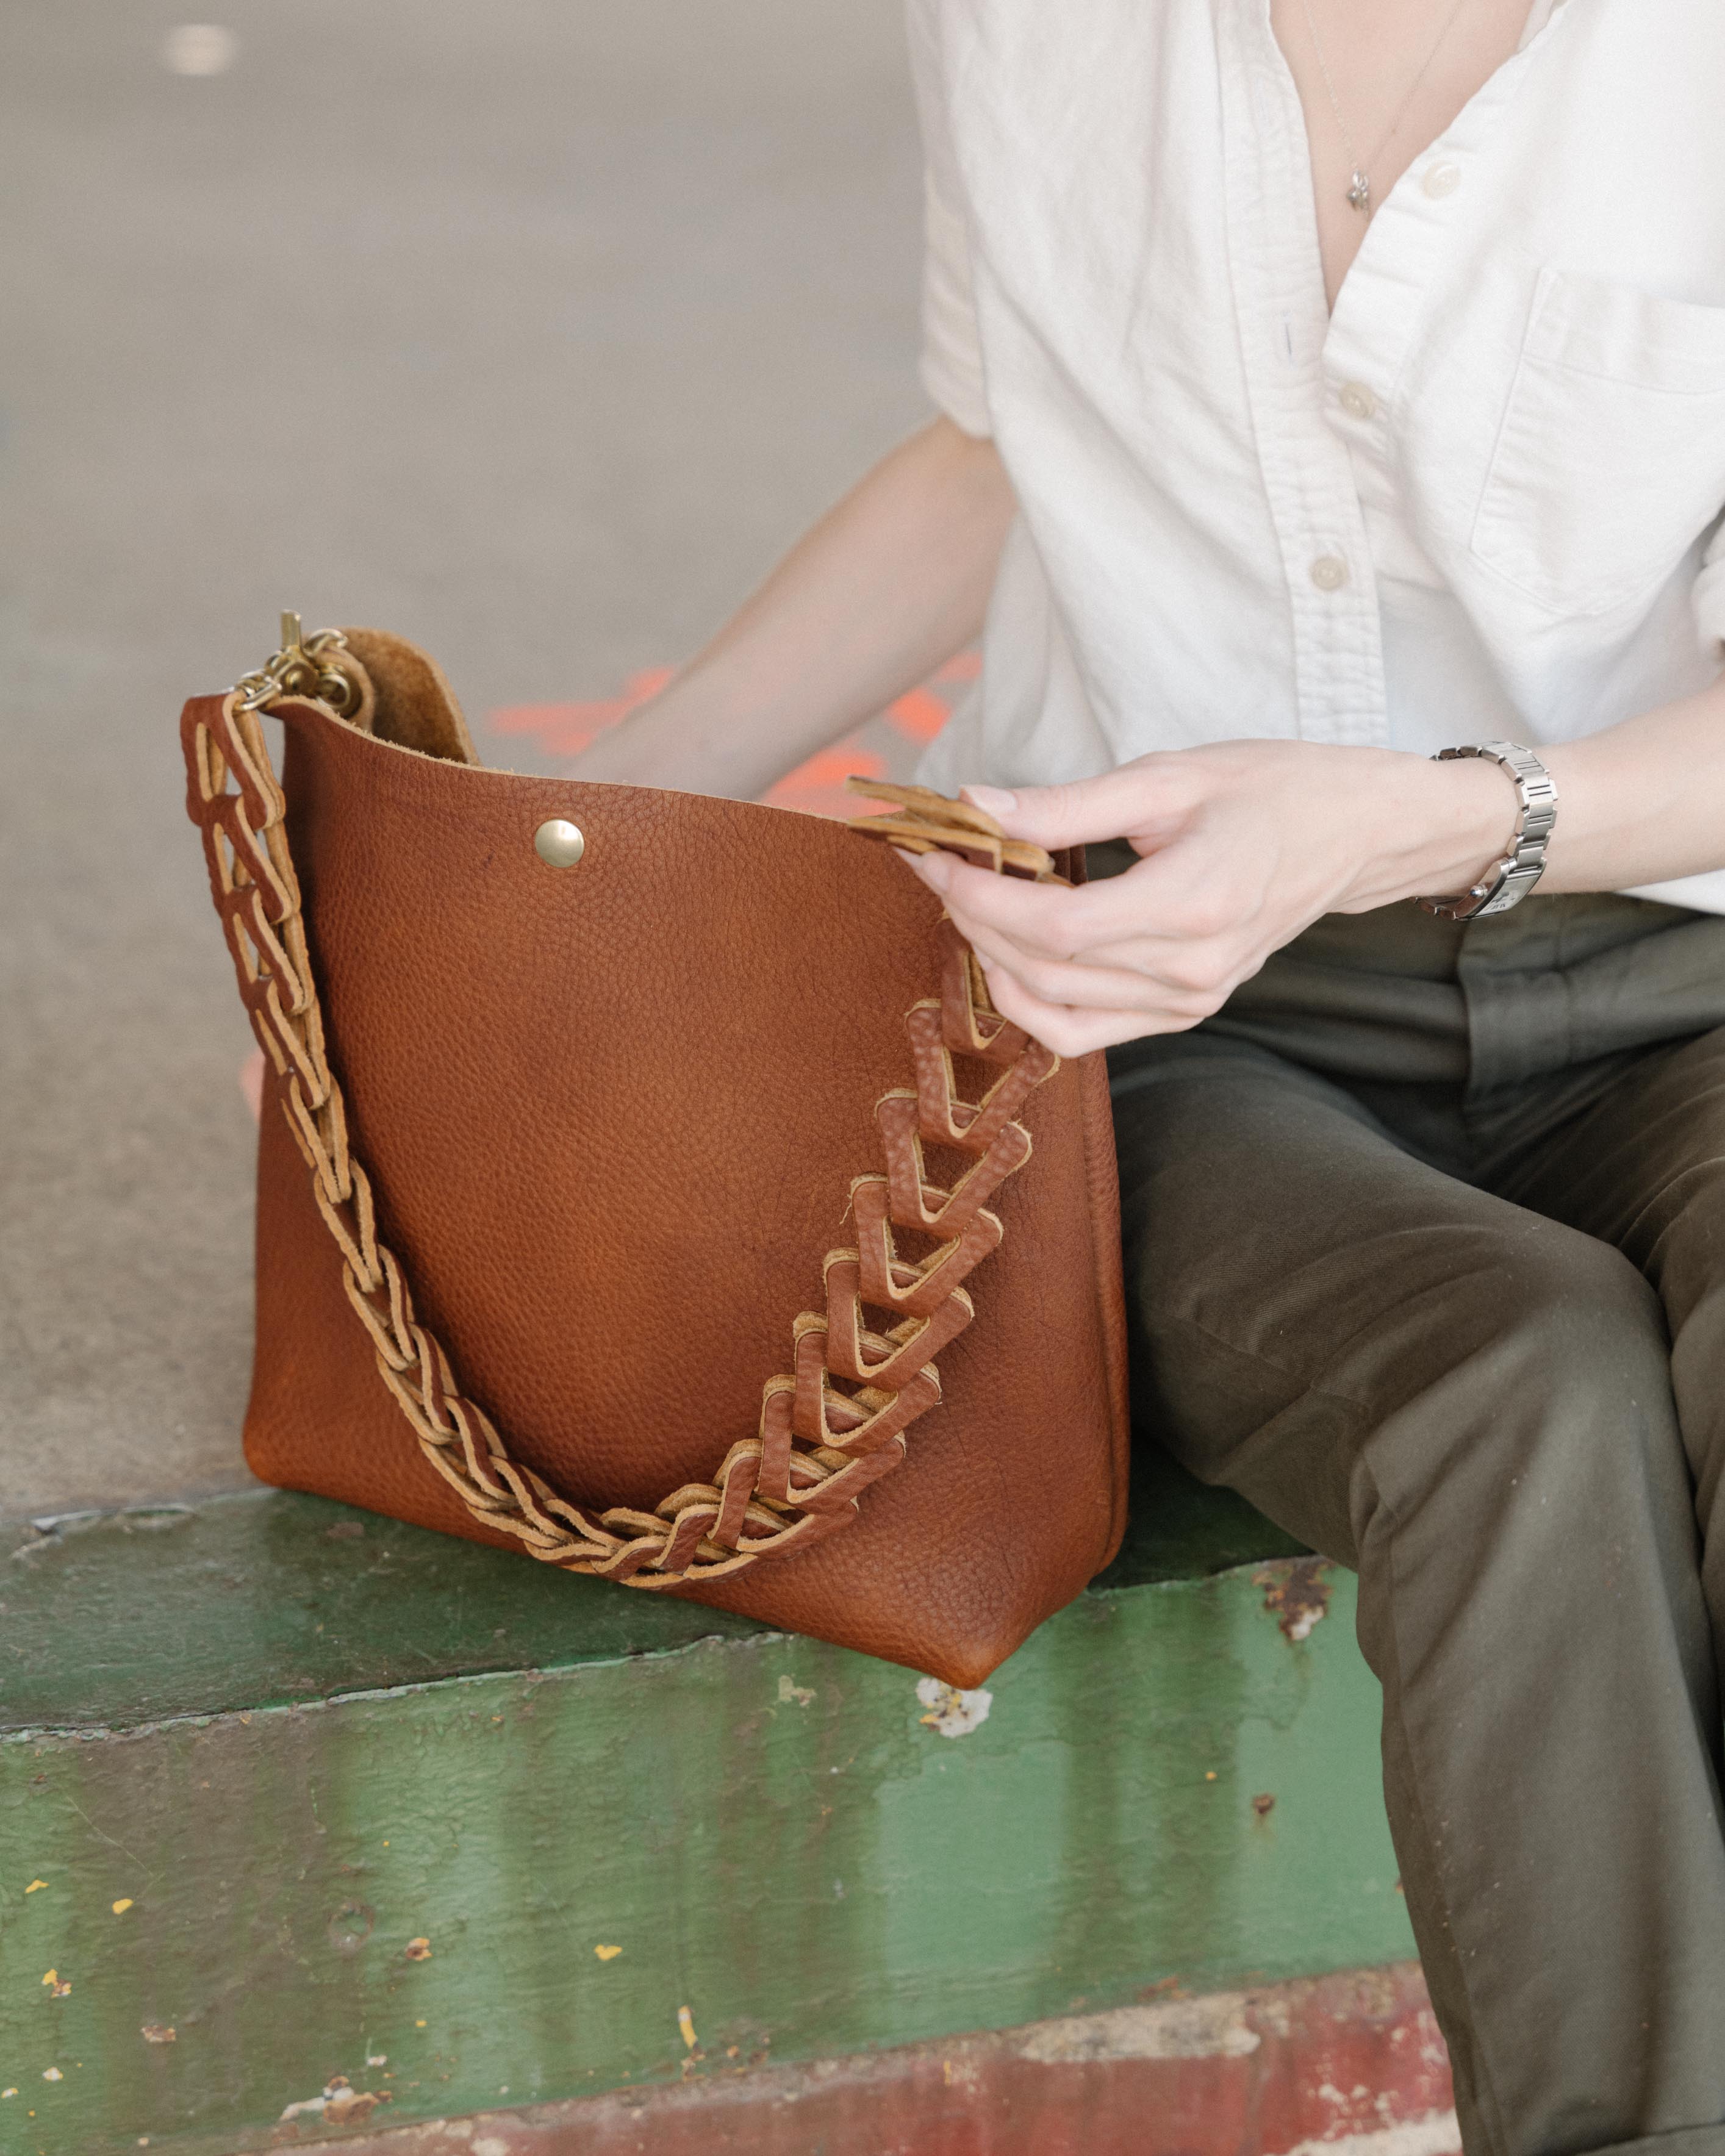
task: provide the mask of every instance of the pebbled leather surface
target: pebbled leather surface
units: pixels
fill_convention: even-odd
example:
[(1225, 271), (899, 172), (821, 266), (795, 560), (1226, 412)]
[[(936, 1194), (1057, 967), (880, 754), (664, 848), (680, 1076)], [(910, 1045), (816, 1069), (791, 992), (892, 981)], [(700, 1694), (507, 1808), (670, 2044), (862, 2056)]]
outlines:
[[(762, 1381), (783, 1365), (791, 1319), (822, 1306), (821, 1259), (838, 1243), (850, 1178), (881, 1168), (874, 1101), (912, 1077), (905, 1012), (937, 988), (937, 903), (884, 851), (819, 819), (702, 797), (514, 776), (413, 752), (301, 704), (287, 706), (284, 783), (335, 1065), (346, 1088), (356, 1152), (373, 1174), (382, 1231), (407, 1265), (421, 1309), (518, 1455), (576, 1499), (649, 1506), (680, 1480), (707, 1477), (735, 1439), (754, 1433)], [(915, 1424), (905, 1466), (865, 1495), (857, 1523), (813, 1548), (698, 1589), (674, 1591), (973, 1686), (1110, 1559), (1124, 1524), (1126, 1415), (1117, 1199), (1102, 1060), (1065, 1065), (1024, 1108), (1036, 1153), (995, 1200), (1006, 1240), (975, 1277), (978, 1321), (941, 1355), (943, 1403)], [(259, 1158), (257, 1348), (246, 1454), (259, 1476), (461, 1535), (491, 1540), (432, 1471), (378, 1376), (297, 1152), (279, 1114), (265, 1114)], [(577, 869), (551, 870), (533, 852), (533, 831), (551, 815), (578, 823), (588, 843)]]

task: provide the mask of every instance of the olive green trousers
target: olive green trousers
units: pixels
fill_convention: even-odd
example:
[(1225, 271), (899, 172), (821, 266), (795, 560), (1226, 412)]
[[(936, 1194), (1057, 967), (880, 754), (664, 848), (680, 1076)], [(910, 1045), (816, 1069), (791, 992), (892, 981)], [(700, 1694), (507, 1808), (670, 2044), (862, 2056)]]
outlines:
[(1235, 1487), (1286, 1531), (1359, 1573), (1359, 1642), (1384, 1690), (1384, 1784), (1408, 1905), (1450, 2059), (1468, 2156), (1536, 2156), (1657, 2146), (1672, 2156), (1725, 2156), (1725, 1864), (1719, 1676), (1725, 1635), (1725, 920), (1619, 896), (1533, 898), (1502, 918), (1456, 927), (1403, 906), (1317, 923), (1197, 1030), (1111, 1051), (1137, 1419), (1201, 1479)]

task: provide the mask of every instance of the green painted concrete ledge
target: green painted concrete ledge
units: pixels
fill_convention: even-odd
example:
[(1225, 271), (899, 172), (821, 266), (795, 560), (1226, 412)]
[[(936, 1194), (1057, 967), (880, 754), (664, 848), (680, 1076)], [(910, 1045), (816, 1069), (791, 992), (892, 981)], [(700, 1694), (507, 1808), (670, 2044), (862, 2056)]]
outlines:
[(1201, 1491), (1153, 1455), (1142, 1462), (1136, 1531), (1115, 1568), (997, 1673), (985, 1717), (955, 1737), (909, 1672), (686, 1605), (603, 1587), (315, 1499), (271, 1492), (0, 1531), (0, 2152), (16, 2156), (102, 2156), (147, 2144), (182, 2156), (234, 2156), (397, 2123), (861, 2051), (1194, 1990), (1405, 1960), (1412, 1951), (1378, 1789), (1376, 1688), (1352, 1640), (1352, 1580), (1314, 1564), (1238, 1501)]

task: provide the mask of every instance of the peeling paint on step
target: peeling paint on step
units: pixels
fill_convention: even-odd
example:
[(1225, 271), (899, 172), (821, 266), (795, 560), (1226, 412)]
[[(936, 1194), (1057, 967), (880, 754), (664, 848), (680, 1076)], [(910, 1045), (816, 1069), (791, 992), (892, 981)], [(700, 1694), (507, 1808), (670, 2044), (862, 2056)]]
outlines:
[(1287, 1561), (1264, 1568), (1254, 1575), (1254, 1584), (1265, 1589), (1264, 1607), (1277, 1616), (1280, 1630), (1291, 1644), (1304, 1641), (1327, 1613), (1332, 1589), (1327, 1575), (1332, 1568), (1327, 1560), (1315, 1557)]
[(123, 1535), (157, 1532), (182, 1526), (195, 1516), (196, 1507), (187, 1503), (171, 1502), (138, 1506), (118, 1510), (90, 1508), (35, 1517), (28, 1522), (39, 1540), (23, 1543), (12, 1552), (13, 1560), (24, 1562), (71, 1537), (95, 1532), (118, 1532)]
[(992, 1706), (992, 1693), (985, 1689), (962, 1691), (932, 1677), (924, 1677), (916, 1683), (916, 1697), (927, 1711), (918, 1718), (922, 1723), (945, 1737), (955, 1738), (969, 1734), (988, 1719)]
[[(1230, 1993), (1125, 2008), (1093, 2015), (1063, 2019), (1034, 2028), (1015, 2048), (1019, 2056), (1045, 2065), (1088, 2063), (1131, 2059), (1164, 2060), (1246, 2056), (1259, 2050), (1262, 2039), (1248, 2024), (1246, 1995)], [(1425, 2152), (1409, 2150), (1404, 2156), (1425, 2156)]]
[(321, 2118), (326, 2123), (338, 2125), (358, 2124), (369, 2118), (377, 2108), (393, 2101), (390, 2092), (356, 2092), (345, 2076), (334, 2076), (319, 2095), (289, 2103), (280, 2115), (281, 2123), (292, 2123), (304, 2117)]
[(1284, 2156), (1458, 2156), (1461, 2147), (1457, 2117), (1453, 2109), (1432, 2112), (1378, 2129), (1304, 2141), (1286, 2153)]

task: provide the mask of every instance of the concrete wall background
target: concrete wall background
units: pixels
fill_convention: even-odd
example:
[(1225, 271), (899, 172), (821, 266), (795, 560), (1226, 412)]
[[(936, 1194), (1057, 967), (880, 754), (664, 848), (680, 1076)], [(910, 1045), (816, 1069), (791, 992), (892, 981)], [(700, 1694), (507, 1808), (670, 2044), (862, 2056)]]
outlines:
[[(228, 72), (185, 80), (163, 67), (162, 38), (182, 17), (157, 0), (13, 0), (0, 25), (0, 1513), (233, 1486), (249, 1351), (250, 1126), (234, 1075), (248, 1043), (183, 810), (173, 725), (184, 696), (223, 685), (272, 649), (277, 610), (388, 625), (434, 649), (477, 721), (495, 705), (604, 696), (634, 670), (686, 654), (824, 503), (924, 413), (914, 375), (918, 169), (896, 0), (223, 0), (218, 19), (239, 41)], [(521, 767), (532, 752), (495, 740), (487, 752)]]

